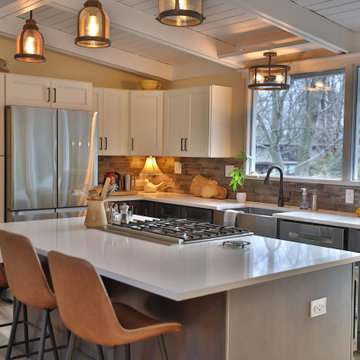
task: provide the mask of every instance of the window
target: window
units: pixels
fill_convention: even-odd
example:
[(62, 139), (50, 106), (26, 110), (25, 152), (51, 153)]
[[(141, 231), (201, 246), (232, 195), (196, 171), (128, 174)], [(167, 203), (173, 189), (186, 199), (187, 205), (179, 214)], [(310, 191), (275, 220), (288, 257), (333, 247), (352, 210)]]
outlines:
[(251, 153), (252, 157), (251, 168), (260, 175), (265, 174), (268, 168), (273, 165), (281, 167), (285, 175), (296, 177), (342, 179), (343, 136), (344, 124), (345, 70), (330, 71), (332, 72), (301, 75), (295, 75), (291, 77), (290, 89), (285, 91), (254, 91), (253, 98)]

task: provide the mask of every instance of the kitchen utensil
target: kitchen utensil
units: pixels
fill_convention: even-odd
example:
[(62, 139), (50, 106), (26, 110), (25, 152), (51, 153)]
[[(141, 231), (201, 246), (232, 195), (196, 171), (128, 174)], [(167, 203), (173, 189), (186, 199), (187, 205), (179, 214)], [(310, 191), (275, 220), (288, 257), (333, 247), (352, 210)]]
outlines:
[(104, 185), (101, 192), (100, 200), (104, 200), (106, 198), (107, 192), (109, 188), (111, 180), (110, 176), (109, 178), (108, 176), (105, 181)]
[(120, 187), (120, 181), (121, 175), (118, 173), (114, 171), (115, 172), (109, 172), (104, 174), (104, 178), (103, 183), (105, 183), (106, 178), (110, 178), (111, 179), (110, 184), (110, 186), (117, 185), (119, 189)]

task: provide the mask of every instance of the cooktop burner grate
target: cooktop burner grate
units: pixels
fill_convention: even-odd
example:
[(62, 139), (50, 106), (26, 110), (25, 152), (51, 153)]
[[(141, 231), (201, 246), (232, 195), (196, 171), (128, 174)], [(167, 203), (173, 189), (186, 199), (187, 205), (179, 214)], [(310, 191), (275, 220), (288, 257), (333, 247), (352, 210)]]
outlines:
[(140, 238), (167, 244), (172, 244), (191, 243), (205, 241), (225, 239), (234, 239), (240, 236), (252, 235), (253, 233), (244, 229), (233, 227), (226, 227), (222, 225), (218, 225), (204, 222), (196, 222), (184, 219), (179, 219), (167, 218), (148, 221), (136, 221), (128, 223), (113, 224), (105, 226), (104, 230)]

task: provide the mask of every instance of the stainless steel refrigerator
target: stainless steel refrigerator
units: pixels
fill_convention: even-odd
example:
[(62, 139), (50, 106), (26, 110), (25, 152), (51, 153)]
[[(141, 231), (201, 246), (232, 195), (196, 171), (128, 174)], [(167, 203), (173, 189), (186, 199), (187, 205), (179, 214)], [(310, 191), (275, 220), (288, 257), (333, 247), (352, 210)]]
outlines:
[(85, 215), (86, 208), (86, 199), (79, 190), (85, 190), (89, 186), (97, 184), (97, 113), (90, 112), (44, 108), (8, 106), (6, 112), (6, 221), (15, 221), (32, 220)]

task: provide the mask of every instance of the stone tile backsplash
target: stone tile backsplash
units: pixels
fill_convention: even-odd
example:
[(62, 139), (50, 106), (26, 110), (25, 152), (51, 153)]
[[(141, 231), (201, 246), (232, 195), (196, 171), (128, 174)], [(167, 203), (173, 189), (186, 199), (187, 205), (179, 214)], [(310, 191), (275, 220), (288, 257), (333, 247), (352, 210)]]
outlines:
[[(182, 193), (190, 193), (189, 190), (192, 178), (198, 174), (217, 180), (223, 186), (227, 187), (228, 191), (228, 198), (235, 199), (235, 195), (228, 185), (231, 178), (225, 177), (225, 165), (240, 165), (239, 161), (232, 158), (188, 158), (166, 157), (156, 157), (157, 162), (164, 175), (151, 177), (151, 180), (155, 185), (164, 180), (164, 184), (159, 190), (164, 191)], [(300, 187), (306, 187), (309, 191), (316, 188), (318, 195), (318, 208), (338, 211), (353, 212), (356, 208), (360, 207), (360, 191), (354, 186), (347, 186), (323, 184), (308, 184), (284, 181), (284, 188), (285, 204), (296, 206), (300, 205), (301, 197)], [(103, 182), (103, 174), (109, 171), (116, 171), (122, 174), (128, 174), (135, 175), (137, 180), (136, 190), (143, 190), (145, 176), (140, 176), (139, 174), (143, 167), (145, 162), (145, 156), (99, 156), (99, 183)], [(272, 203), (277, 204), (277, 200), (279, 185), (279, 181), (270, 181), (270, 185), (264, 185), (262, 180), (252, 179), (247, 179), (244, 188), (247, 194), (247, 200), (254, 201)], [(345, 188), (355, 189), (355, 204), (345, 204)], [(180, 161), (182, 165), (182, 174), (174, 174), (174, 165), (175, 161)]]

